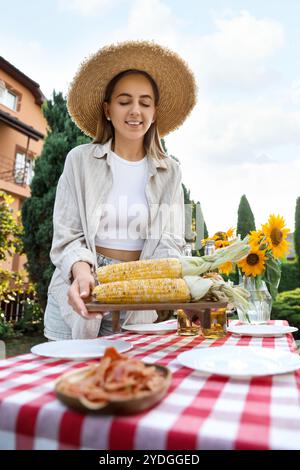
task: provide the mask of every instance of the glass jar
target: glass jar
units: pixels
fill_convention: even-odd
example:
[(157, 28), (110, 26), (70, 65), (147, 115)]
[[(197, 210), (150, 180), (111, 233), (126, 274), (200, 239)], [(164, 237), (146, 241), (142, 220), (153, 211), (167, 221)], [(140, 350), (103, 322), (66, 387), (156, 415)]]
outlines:
[(177, 331), (178, 335), (183, 336), (192, 336), (201, 335), (202, 333), (200, 321), (199, 317), (195, 314), (191, 312), (186, 312), (182, 309), (178, 309), (177, 312)]
[(211, 255), (215, 253), (215, 241), (213, 240), (207, 240), (205, 244), (204, 253), (205, 256)]
[(244, 276), (243, 279), (242, 287), (247, 290), (249, 294), (248, 303), (248, 307), (245, 311), (238, 308), (238, 318), (241, 323), (262, 324), (268, 323), (270, 319), (272, 307), (272, 298), (270, 294), (264, 281), (257, 282), (255, 278), (251, 276)]
[(183, 251), (183, 255), (186, 256), (192, 256), (192, 244), (190, 243), (186, 243), (186, 244)]
[(226, 308), (213, 309), (214, 308), (210, 310), (210, 328), (202, 328), (203, 336), (208, 339), (216, 339), (225, 337), (227, 333), (227, 315)]

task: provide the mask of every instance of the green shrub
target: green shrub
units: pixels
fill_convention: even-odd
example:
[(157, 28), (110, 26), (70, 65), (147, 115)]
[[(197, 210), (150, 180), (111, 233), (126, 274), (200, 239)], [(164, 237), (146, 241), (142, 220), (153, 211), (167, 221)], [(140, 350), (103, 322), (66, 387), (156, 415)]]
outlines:
[(299, 331), (294, 334), (295, 338), (300, 339), (300, 288), (288, 291), (278, 294), (276, 301), (273, 304), (272, 309), (271, 318), (275, 320), (278, 319), (287, 320), (291, 326), (299, 327)]
[(39, 303), (34, 299), (28, 298), (22, 302), (24, 305), (24, 312), (23, 316), (20, 320), (16, 321), (9, 321), (5, 320), (5, 316), (4, 312), (0, 310), (0, 339), (15, 338), (20, 337), (24, 335), (33, 335), (42, 333), (43, 329), (43, 311)]
[(20, 332), (23, 334), (30, 334), (39, 332), (40, 334), (43, 330), (43, 311), (39, 303), (34, 299), (27, 298), (24, 302), (24, 312), (23, 316), (19, 321), (14, 324), (14, 330), (16, 333)]
[(4, 311), (0, 310), (0, 339), (16, 337), (37, 332), (41, 332), (43, 327), (43, 311), (37, 299), (35, 287), (33, 284), (26, 281), (26, 272), (13, 272), (4, 270), (0, 268), (0, 302), (3, 302), (7, 304), (18, 301), (18, 298), (24, 300), (19, 300), (23, 305), (24, 309), (22, 318), (17, 321), (6, 321)]
[(283, 292), (291, 290), (293, 290), (300, 287), (300, 275), (299, 264), (296, 262), (286, 262), (281, 265), (281, 278), (278, 290), (279, 292)]
[(0, 312), (0, 339), (12, 338), (13, 337), (17, 336), (17, 335), (14, 330), (12, 322), (8, 321), (5, 320), (5, 315), (3, 311), (1, 309)]

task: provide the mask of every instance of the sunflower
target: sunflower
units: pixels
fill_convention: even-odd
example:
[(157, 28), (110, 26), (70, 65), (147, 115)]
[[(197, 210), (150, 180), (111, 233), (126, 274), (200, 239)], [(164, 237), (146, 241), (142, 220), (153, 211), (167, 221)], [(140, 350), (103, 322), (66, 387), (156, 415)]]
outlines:
[(215, 242), (215, 245), (216, 249), (222, 248), (229, 245), (229, 243), (227, 240), (226, 236), (226, 232), (218, 231), (220, 232), (216, 232), (213, 237), (212, 237)]
[(259, 231), (251, 231), (249, 235), (249, 244), (250, 246), (255, 248), (259, 246), (261, 250), (263, 250), (267, 248), (267, 238), (263, 231), (261, 230), (257, 230)]
[(278, 215), (278, 217), (271, 213), (267, 224), (262, 225), (263, 231), (266, 236), (267, 236), (267, 240), (275, 258), (280, 258), (284, 257), (287, 253), (289, 248), (289, 244), (286, 240), (287, 236), (290, 231), (289, 229), (285, 228), (285, 222), (284, 218)]
[(234, 236), (235, 229), (234, 228), (230, 228), (226, 233), (227, 240), (228, 239), (233, 238)]
[(212, 238), (215, 240), (225, 240), (227, 239), (226, 232), (219, 231), (217, 232), (216, 232)]
[(231, 228), (226, 232), (224, 232), (220, 231), (215, 233), (213, 237), (213, 238), (215, 241), (216, 248), (222, 248), (227, 246), (231, 244), (230, 243), (229, 239), (233, 237), (235, 229)]
[(251, 276), (255, 277), (262, 274), (264, 270), (267, 259), (266, 254), (266, 250), (260, 250), (259, 247), (254, 247), (252, 246), (249, 254), (244, 259), (237, 263), (238, 265), (246, 276)]
[(219, 266), (218, 269), (219, 273), (224, 274), (228, 276), (230, 273), (234, 271), (234, 264), (231, 262), (226, 262)]
[(206, 241), (211, 240), (215, 241), (215, 247), (216, 249), (223, 248), (229, 245), (230, 245), (231, 241), (228, 240), (234, 236), (235, 229), (234, 228), (230, 228), (227, 232), (220, 231), (216, 232), (213, 236), (202, 240), (202, 246), (206, 246)]
[(230, 242), (227, 240), (223, 240), (217, 239), (219, 240), (215, 240), (215, 245), (216, 249), (223, 248), (230, 245)]

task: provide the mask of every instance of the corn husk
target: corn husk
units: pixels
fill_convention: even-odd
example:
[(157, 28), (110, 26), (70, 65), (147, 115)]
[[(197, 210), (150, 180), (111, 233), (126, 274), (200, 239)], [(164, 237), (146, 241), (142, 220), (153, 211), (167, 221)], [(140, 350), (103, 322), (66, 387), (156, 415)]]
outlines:
[(201, 299), (208, 293), (210, 289), (213, 285), (213, 283), (211, 279), (206, 279), (202, 277), (198, 276), (185, 276), (183, 279), (187, 284), (190, 291), (192, 301), (197, 301)]
[(227, 298), (229, 302), (233, 304), (237, 308), (246, 313), (249, 307), (248, 300), (249, 296), (249, 292), (243, 288), (238, 286), (234, 286), (231, 281), (217, 280), (213, 279), (213, 285), (208, 293), (217, 300), (224, 300), (224, 298)]
[(189, 276), (198, 276), (203, 274), (209, 271), (212, 271), (217, 268), (224, 263), (229, 261), (234, 263), (239, 261), (247, 256), (251, 249), (248, 243), (248, 239), (247, 237), (242, 240), (237, 240), (227, 247), (216, 250), (212, 255), (208, 255), (200, 257), (181, 257), (180, 259), (182, 266), (182, 277)]
[(209, 277), (193, 276), (185, 276), (184, 279), (188, 286), (191, 294), (192, 301), (198, 301), (202, 299), (205, 300), (205, 297), (209, 297), (211, 300), (222, 301), (226, 301), (232, 303), (235, 307), (240, 309), (244, 312), (246, 312), (248, 308), (248, 302), (249, 292), (242, 288), (233, 285), (231, 281), (225, 282), (222, 277), (215, 273), (214, 275)]

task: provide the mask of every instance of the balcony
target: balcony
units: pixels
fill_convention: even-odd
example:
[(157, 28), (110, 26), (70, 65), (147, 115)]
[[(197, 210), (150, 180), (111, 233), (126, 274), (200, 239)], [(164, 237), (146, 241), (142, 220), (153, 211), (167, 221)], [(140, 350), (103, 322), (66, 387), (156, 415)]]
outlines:
[(28, 169), (25, 165), (23, 168), (13, 168), (3, 170), (3, 167), (0, 171), (0, 180), (2, 180), (6, 182), (12, 183), (26, 187), (28, 186)]
[(34, 175), (34, 159), (28, 157), (25, 153), (17, 152), (14, 162), (6, 156), (0, 153), (0, 180), (11, 183), (19, 185), (25, 187), (29, 186), (31, 182)]
[(12, 160), (0, 154), (0, 189), (15, 196), (21, 197), (22, 199), (26, 198), (30, 196), (30, 189), (27, 181), (31, 181), (33, 174), (29, 180), (28, 170), (29, 170), (28, 166), (24, 165), (17, 166)]

